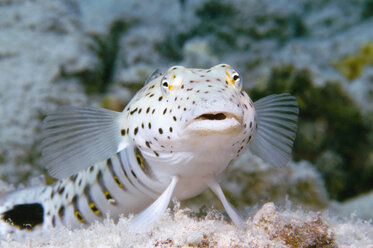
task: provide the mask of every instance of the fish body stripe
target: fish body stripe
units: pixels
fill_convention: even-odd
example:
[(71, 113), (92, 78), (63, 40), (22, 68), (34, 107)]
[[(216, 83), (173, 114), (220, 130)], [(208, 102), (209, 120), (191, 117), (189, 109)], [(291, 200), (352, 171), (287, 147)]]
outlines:
[[(110, 205), (115, 208), (121, 208), (118, 203), (118, 199), (122, 199), (125, 196), (137, 197), (141, 193), (146, 196), (145, 192), (151, 191), (151, 189), (141, 182), (140, 178), (135, 174), (134, 169), (139, 173), (142, 172), (141, 176), (146, 175), (144, 171), (146, 163), (139, 150), (131, 150), (125, 157), (120, 152), (103, 163), (92, 166), (88, 169), (85, 176), (87, 180), (82, 182), (81, 178), (76, 176), (60, 181), (60, 184), (55, 186), (58, 191), (74, 195), (70, 202), (62, 201), (55, 212), (59, 213), (51, 219), (52, 227), (56, 222), (56, 217), (66, 224), (72, 222), (64, 219), (71, 215), (66, 215), (66, 211), (70, 205), (72, 206), (73, 216), (80, 223), (88, 223), (91, 218), (86, 217), (87, 214), (80, 204), (84, 204), (79, 199), (86, 199), (87, 209), (91, 212), (98, 218), (102, 218), (104, 212), (107, 212), (107, 204), (104, 204), (98, 200), (100, 195)], [(50, 198), (45, 204), (50, 206), (54, 204), (55, 200), (62, 200), (54, 194), (54, 198)], [(69, 188), (69, 183), (76, 192), (67, 192)], [(80, 186), (84, 189), (79, 190)], [(151, 193), (155, 194), (154, 189)], [(141, 163), (137, 162), (141, 159)], [(98, 197), (93, 197), (94, 194)]]

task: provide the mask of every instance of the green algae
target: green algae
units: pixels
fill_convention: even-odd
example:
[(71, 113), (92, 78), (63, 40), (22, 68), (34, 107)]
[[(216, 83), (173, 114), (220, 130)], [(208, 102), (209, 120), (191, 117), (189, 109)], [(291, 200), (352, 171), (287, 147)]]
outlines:
[(98, 62), (96, 64), (94, 68), (74, 73), (67, 73), (62, 70), (62, 78), (77, 78), (84, 87), (87, 94), (105, 93), (110, 85), (113, 84), (117, 58), (119, 54), (120, 46), (119, 41), (122, 36), (130, 27), (133, 23), (133, 21), (129, 21), (117, 20), (112, 23), (107, 34), (102, 35), (100, 34), (89, 34), (91, 42), (88, 46), (89, 50), (96, 56)]
[(353, 80), (359, 77), (363, 71), (365, 67), (369, 65), (373, 65), (373, 41), (371, 41), (361, 46), (361, 47), (356, 54), (353, 54), (347, 55), (340, 60), (333, 61), (332, 63), (335, 68), (346, 78), (350, 80)]
[(270, 94), (288, 92), (296, 96), (300, 106), (300, 113), (299, 128), (294, 147), (294, 156), (296, 160), (306, 159), (314, 163), (323, 176), (327, 188), (331, 198), (342, 200), (372, 189), (373, 167), (369, 158), (369, 152), (373, 147), (371, 136), (373, 132), (373, 123), (362, 115), (359, 108), (342, 88), (339, 82), (328, 82), (323, 86), (318, 87), (314, 86), (310, 72), (305, 69), (299, 70), (290, 65), (285, 65), (273, 69), (268, 79), (260, 88), (256, 88), (249, 91), (251, 97), (255, 100)]

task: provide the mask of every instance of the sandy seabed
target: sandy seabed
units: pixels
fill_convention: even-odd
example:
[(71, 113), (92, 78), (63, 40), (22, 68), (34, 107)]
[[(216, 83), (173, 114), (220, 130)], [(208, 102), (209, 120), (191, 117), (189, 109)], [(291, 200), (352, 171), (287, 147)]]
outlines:
[(130, 218), (121, 217), (117, 223), (108, 219), (101, 223), (97, 223), (79, 229), (71, 230), (63, 227), (32, 234), (28, 231), (27, 236), (16, 239), (11, 235), (6, 239), (1, 241), (1, 247), (129, 247), (373, 247), (373, 226), (367, 222), (349, 219), (342, 220), (329, 216), (325, 213), (306, 212), (299, 210), (277, 210), (273, 203), (266, 203), (258, 210), (254, 216), (248, 216), (245, 229), (241, 230), (225, 220), (224, 216), (216, 210), (212, 210), (203, 218), (192, 217), (189, 211), (180, 209), (167, 211), (158, 222), (142, 233), (133, 233), (128, 229)]

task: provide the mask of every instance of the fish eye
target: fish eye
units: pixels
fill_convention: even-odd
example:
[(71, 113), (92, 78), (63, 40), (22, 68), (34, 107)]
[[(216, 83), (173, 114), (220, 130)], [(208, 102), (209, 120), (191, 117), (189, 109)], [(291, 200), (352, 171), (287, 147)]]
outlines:
[(235, 71), (233, 71), (233, 75), (232, 79), (233, 77), (235, 87), (240, 90), (242, 89), (242, 84), (239, 74)]
[(167, 75), (166, 77), (165, 75), (161, 81), (161, 90), (163, 94), (168, 94), (170, 90), (169, 83), (167, 79)]
[(236, 89), (241, 90), (242, 88), (242, 83), (240, 77), (240, 75), (234, 69), (230, 69), (226, 71), (227, 78), (228, 82), (236, 88)]

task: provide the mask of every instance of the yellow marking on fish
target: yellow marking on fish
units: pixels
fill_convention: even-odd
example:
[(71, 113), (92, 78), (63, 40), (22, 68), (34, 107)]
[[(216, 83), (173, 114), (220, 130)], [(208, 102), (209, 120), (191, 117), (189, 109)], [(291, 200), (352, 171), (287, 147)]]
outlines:
[(74, 213), (75, 216), (79, 222), (84, 223), (85, 221), (81, 213), (79, 212), (81, 211), (76, 210)]
[(143, 159), (139, 153), (136, 153), (136, 158), (138, 163), (141, 167), (143, 170), (145, 166), (144, 164)]
[(231, 77), (228, 71), (226, 71), (227, 79), (228, 82), (232, 85), (234, 85), (235, 82)]
[(104, 193), (105, 197), (109, 202), (110, 204), (114, 204), (117, 202), (115, 200), (108, 191), (105, 191)]
[(114, 178), (114, 180), (120, 188), (123, 188), (123, 185), (117, 176), (112, 177)]
[(100, 210), (99, 210), (95, 204), (96, 203), (90, 202), (89, 205), (90, 208), (94, 214), (99, 215), (101, 214)]

